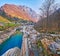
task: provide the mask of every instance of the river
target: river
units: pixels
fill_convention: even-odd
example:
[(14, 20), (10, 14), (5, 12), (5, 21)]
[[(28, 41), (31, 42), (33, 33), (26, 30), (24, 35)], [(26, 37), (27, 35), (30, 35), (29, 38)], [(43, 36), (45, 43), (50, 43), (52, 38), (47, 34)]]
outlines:
[(17, 47), (21, 49), (22, 45), (23, 34), (19, 33), (11, 36), (10, 37), (10, 38), (3, 42), (0, 46), (0, 56), (6, 52), (8, 50), (12, 48)]

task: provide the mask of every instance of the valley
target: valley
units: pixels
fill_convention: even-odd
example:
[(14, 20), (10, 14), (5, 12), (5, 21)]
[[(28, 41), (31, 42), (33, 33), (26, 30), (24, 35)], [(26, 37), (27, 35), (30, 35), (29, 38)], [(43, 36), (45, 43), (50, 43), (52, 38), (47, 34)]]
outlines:
[[(15, 46), (12, 49), (10, 47), (9, 50), (6, 51), (3, 55), (8, 56), (8, 55), (11, 55), (11, 54), (8, 54), (12, 52), (12, 56), (14, 55), (18, 55), (18, 56), (36, 56), (37, 55), (37, 56), (40, 56), (40, 55), (43, 56), (43, 55), (47, 55), (48, 56), (48, 55), (52, 55), (55, 56), (55, 55), (60, 56), (58, 55), (59, 52), (57, 51), (60, 50), (60, 47), (59, 46), (60, 46), (59, 39), (60, 39), (60, 35), (59, 34), (47, 34), (47, 33), (40, 33), (34, 29), (34, 25), (27, 25), (27, 24), (24, 24), (16, 28), (15, 28), (15, 30), (12, 31), (12, 32), (15, 32), (16, 30), (23, 33), (23, 40), (22, 40), (22, 46), (20, 50), (20, 54), (18, 55), (19, 52), (16, 52), (16, 50), (18, 50), (19, 47), (18, 46)], [(52, 46), (56, 45), (56, 47), (52, 48)], [(20, 43), (19, 43), (20, 41), (18, 42), (20, 46)], [(16, 41), (19, 41), (16, 39)], [(15, 49), (15, 47), (17, 48)], [(52, 49), (50, 49), (51, 47)], [(11, 50), (13, 50), (13, 52)], [(13, 37), (10, 37), (13, 38)], [(52, 45), (52, 46), (49, 45)], [(28, 27), (28, 26), (30, 26)], [(7, 46), (9, 46), (7, 45)], [(56, 48), (54, 49), (54, 48)], [(58, 48), (58, 50), (57, 49)], [(9, 35), (8, 35), (9, 36)], [(4, 39), (4, 38), (3, 38)], [(9, 38), (8, 39), (9, 39)], [(5, 42), (4, 42), (5, 43)], [(8, 42), (7, 42), (8, 43)], [(3, 44), (3, 43), (2, 43)], [(4, 47), (3, 47), (4, 48)], [(11, 50), (10, 50), (11, 49)], [(14, 51), (15, 50), (15, 51)], [(16, 53), (15, 52), (16, 52)]]
[(44, 15), (44, 18), (42, 14), (40, 15), (38, 14), (32, 9), (27, 6), (23, 5), (7, 4), (5, 4), (1, 6), (0, 9), (0, 56), (60, 56), (60, 8), (59, 8), (51, 14), (48, 13), (49, 9), (46, 14), (48, 14), (46, 15), (48, 16)]

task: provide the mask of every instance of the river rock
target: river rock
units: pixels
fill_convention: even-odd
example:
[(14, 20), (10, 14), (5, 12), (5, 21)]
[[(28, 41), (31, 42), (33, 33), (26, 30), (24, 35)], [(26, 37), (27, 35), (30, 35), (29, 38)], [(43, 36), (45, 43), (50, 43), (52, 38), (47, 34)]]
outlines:
[(20, 56), (20, 49), (17, 47), (10, 49), (3, 54), (2, 56)]

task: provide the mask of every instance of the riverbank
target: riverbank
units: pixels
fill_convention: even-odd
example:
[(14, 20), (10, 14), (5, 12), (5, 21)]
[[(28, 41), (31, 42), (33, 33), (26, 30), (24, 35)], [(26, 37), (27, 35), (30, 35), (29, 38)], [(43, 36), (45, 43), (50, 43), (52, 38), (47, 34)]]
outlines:
[(4, 34), (0, 36), (0, 45), (2, 43), (7, 39), (13, 34), (14, 34), (15, 30), (16, 29), (9, 31), (11, 32), (4, 33)]
[(19, 33), (21, 34), (18, 33), (17, 34), (10, 36), (10, 38), (3, 42), (0, 46), (0, 56), (6, 52), (8, 50), (12, 48), (17, 47), (21, 49), (22, 45), (22, 38), (23, 40), (22, 36), (23, 38), (23, 34)]

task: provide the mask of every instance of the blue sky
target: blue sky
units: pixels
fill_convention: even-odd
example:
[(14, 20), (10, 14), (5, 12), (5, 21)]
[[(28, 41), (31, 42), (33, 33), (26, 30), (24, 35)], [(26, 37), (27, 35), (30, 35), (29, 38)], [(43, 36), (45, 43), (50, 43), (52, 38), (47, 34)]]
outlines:
[[(0, 0), (0, 6), (4, 5), (5, 4), (13, 4), (20, 5), (24, 5), (29, 7), (36, 11), (38, 14), (39, 12), (39, 8), (43, 2), (45, 0)], [(56, 0), (56, 2), (60, 3), (60, 0)]]

